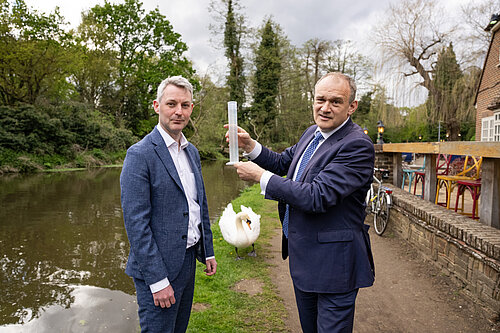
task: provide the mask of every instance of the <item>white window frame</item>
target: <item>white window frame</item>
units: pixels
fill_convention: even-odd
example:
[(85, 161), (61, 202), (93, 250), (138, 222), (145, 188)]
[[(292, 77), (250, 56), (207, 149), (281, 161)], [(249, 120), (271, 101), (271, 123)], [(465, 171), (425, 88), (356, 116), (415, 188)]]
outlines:
[(481, 141), (493, 141), (493, 137), (490, 137), (490, 133), (493, 134), (493, 132), (494, 116), (488, 116), (490, 117), (485, 117), (481, 119), (482, 123), (481, 132)]
[(496, 112), (494, 115), (494, 134), (493, 141), (500, 142), (500, 112)]

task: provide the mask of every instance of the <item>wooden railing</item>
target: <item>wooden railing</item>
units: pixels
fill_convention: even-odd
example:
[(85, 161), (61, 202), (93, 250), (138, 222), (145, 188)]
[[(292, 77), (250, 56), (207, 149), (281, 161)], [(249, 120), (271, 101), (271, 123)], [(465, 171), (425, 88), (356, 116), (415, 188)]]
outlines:
[(438, 154), (464, 155), (479, 156), (483, 156), (482, 169), (481, 192), (479, 214), (481, 223), (500, 229), (500, 142), (446, 142), (440, 143), (436, 142), (424, 143), (394, 143), (381, 145), (383, 153), (392, 153), (393, 157), (393, 185), (401, 187), (403, 177), (402, 164), (402, 152), (409, 152), (423, 154), (426, 156), (425, 163), (425, 190), (423, 194), (424, 199), (434, 202), (436, 194), (436, 159)]

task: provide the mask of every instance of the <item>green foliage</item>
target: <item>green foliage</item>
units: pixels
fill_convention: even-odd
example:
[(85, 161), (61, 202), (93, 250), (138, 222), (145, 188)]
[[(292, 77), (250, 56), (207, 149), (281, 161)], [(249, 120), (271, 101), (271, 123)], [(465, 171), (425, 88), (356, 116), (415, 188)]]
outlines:
[(244, 91), (246, 80), (243, 71), (243, 57), (241, 53), (241, 40), (244, 33), (244, 19), (242, 15), (235, 13), (233, 3), (237, 1), (229, 0), (227, 2), (227, 10), (224, 34), (224, 40), (225, 54), (229, 64), (229, 74), (227, 77), (227, 84), (229, 88), (230, 100), (237, 102), (238, 108), (238, 114), (241, 115), (241, 111), (245, 100), (245, 91)]
[(254, 81), (253, 104), (248, 115), (252, 123), (258, 130), (260, 134), (258, 139), (264, 144), (268, 144), (276, 140), (276, 137), (271, 136), (273, 129), (276, 125), (275, 121), (277, 113), (276, 101), (279, 90), (279, 84), (281, 73), (281, 61), (277, 36), (273, 28), (273, 22), (269, 18), (266, 22), (262, 31), (260, 44), (256, 52), (255, 62), (256, 70), (254, 76)]
[[(122, 4), (114, 4), (107, 2), (103, 5), (97, 5), (84, 15), (79, 37), (88, 45), (95, 45), (95, 51), (83, 46), (83, 53), (89, 56), (78, 74), (79, 90), (86, 99), (93, 102), (102, 98), (102, 105), (98, 105), (100, 109), (114, 116), (116, 125), (123, 123), (137, 135), (144, 135), (144, 120), (149, 121), (153, 113), (151, 104), (156, 95), (156, 89), (162, 80), (168, 76), (181, 75), (189, 79), (194, 73), (191, 64), (183, 55), (187, 48), (164, 15), (160, 13), (158, 8), (146, 13), (140, 0), (127, 0)], [(99, 63), (90, 64), (96, 57), (103, 66), (98, 66)], [(112, 82), (114, 86), (109, 87)]]
[(49, 99), (55, 96), (59, 98), (65, 98), (71, 87), (65, 80), (74, 66), (75, 59), (72, 55), (72, 50), (71, 46), (73, 37), (62, 28), (64, 21), (58, 10), (48, 15), (40, 14), (35, 11), (29, 11), (23, 0), (17, 0), (13, 2), (2, 1), (1, 9), (0, 34), (0, 84), (0, 103), (4, 105), (13, 105), (20, 102), (27, 103), (34, 103), (41, 98)]
[[(22, 105), (18, 107), (0, 106), (0, 144), (4, 156), (1, 163), (17, 168), (23, 171), (29, 171), (33, 169), (30, 163), (21, 163), (29, 160), (36, 164), (49, 168), (60, 165), (74, 158), (80, 158), (85, 152), (95, 160), (107, 160), (107, 152), (123, 151), (137, 140), (130, 131), (122, 128), (117, 128), (112, 124), (112, 120), (83, 104), (65, 104), (61, 106), (43, 106)], [(83, 165), (97, 164), (91, 162), (87, 159)]]

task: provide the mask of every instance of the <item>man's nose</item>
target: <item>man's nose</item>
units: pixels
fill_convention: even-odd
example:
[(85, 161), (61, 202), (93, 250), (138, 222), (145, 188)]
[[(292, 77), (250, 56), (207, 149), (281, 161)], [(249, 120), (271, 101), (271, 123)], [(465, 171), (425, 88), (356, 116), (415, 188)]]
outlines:
[(326, 111), (330, 111), (331, 105), (332, 105), (331, 102), (327, 101), (322, 105), (322, 106), (320, 110), (324, 112)]
[(178, 104), (175, 107), (175, 111), (174, 111), (176, 115), (182, 114), (182, 105)]

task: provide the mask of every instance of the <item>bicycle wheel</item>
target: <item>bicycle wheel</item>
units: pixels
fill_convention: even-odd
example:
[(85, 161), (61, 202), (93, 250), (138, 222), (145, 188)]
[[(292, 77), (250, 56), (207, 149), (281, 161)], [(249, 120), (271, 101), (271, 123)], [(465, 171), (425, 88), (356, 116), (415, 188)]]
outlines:
[(388, 202), (388, 194), (382, 191), (379, 196), (376, 200), (377, 201), (376, 206), (374, 218), (374, 225), (375, 231), (378, 235), (382, 235), (386, 228), (389, 218), (389, 210), (390, 208)]

